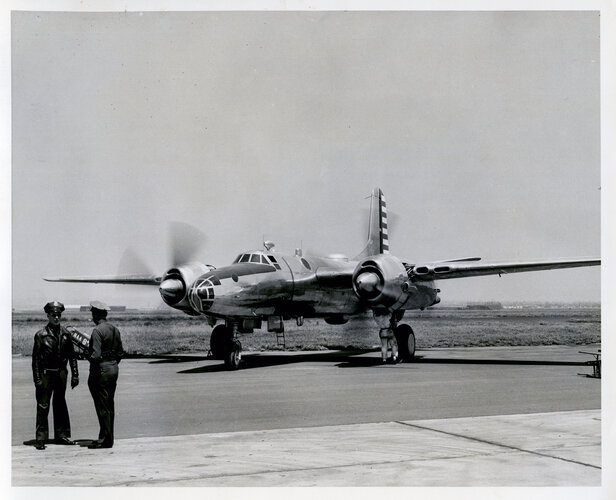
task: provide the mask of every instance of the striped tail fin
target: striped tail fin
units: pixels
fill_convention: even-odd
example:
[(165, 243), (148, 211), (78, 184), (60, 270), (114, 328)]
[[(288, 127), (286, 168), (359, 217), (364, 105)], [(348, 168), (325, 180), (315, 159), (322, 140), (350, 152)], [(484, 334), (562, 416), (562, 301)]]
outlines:
[(359, 260), (373, 255), (384, 254), (389, 254), (389, 246), (387, 220), (387, 211), (385, 198), (380, 188), (374, 188), (371, 197), (368, 240), (366, 245), (362, 252), (354, 260)]

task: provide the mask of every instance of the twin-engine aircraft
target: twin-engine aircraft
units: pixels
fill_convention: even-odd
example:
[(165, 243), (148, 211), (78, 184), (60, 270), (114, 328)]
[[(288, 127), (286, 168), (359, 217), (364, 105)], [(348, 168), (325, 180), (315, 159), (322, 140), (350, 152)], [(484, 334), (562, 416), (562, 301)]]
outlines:
[(264, 242), (264, 250), (242, 252), (230, 265), (218, 268), (195, 262), (179, 263), (160, 276), (142, 275), (59, 278), (44, 278), (48, 281), (126, 284), (157, 286), (164, 303), (189, 315), (203, 315), (213, 329), (210, 339), (210, 351), (215, 359), (223, 359), (228, 369), (239, 369), (241, 359), (241, 345), (237, 334), (251, 333), (266, 324), (269, 332), (283, 333), (285, 320), (295, 319), (301, 327), (305, 318), (322, 318), (331, 325), (346, 323), (350, 316), (372, 311), (377, 325), (393, 329), (402, 361), (411, 361), (415, 354), (415, 337), (411, 326), (400, 323), (406, 310), (423, 309), (441, 302), (435, 280), (601, 265), (599, 259), (507, 263), (480, 263), (478, 257), (432, 262), (408, 263), (389, 253), (386, 201), (381, 190), (376, 188), (372, 191), (368, 241), (362, 252), (352, 259), (340, 256), (327, 257), (303, 255), (300, 249), (293, 254), (275, 252), (270, 242)]

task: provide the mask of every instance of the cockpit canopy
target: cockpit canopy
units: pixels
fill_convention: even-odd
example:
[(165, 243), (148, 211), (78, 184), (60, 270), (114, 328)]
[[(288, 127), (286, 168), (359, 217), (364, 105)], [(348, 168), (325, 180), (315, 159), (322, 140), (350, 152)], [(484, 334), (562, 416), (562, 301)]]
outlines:
[(244, 253), (239, 255), (233, 262), (233, 264), (240, 263), (245, 263), (264, 264), (272, 266), (280, 270), (281, 268), (276, 259), (273, 255), (269, 254), (265, 254), (259, 251), (257, 251), (250, 253)]

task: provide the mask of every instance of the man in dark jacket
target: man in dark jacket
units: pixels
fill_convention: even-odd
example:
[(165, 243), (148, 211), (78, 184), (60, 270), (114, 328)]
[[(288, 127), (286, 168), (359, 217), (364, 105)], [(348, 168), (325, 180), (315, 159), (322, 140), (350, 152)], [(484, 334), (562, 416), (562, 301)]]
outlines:
[(36, 428), (36, 449), (42, 450), (46, 449), (45, 442), (49, 436), (48, 418), (50, 403), (53, 399), (54, 441), (56, 444), (71, 445), (75, 443), (70, 440), (71, 434), (69, 415), (65, 397), (67, 381), (67, 361), (71, 365), (71, 388), (75, 388), (79, 384), (78, 366), (70, 333), (60, 325), (61, 315), (65, 308), (62, 303), (54, 301), (46, 304), (43, 308), (48, 317), (48, 323), (44, 329), (40, 330), (35, 334), (32, 358), (32, 366), (37, 405)]
[(94, 403), (100, 427), (98, 439), (91, 444), (88, 448), (112, 448), (114, 441), (114, 417), (115, 413), (114, 398), (119, 371), (118, 366), (123, 354), (122, 342), (119, 330), (106, 320), (107, 312), (110, 308), (105, 304), (99, 301), (90, 302), (92, 318), (96, 325), (90, 338), (89, 349), (90, 372), (88, 384)]

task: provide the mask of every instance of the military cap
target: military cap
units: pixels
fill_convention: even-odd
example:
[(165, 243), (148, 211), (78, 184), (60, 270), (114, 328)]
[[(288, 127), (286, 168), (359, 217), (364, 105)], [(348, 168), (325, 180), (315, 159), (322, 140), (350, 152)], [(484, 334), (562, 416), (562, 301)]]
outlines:
[(95, 310), (110, 311), (110, 307), (106, 304), (103, 302), (96, 300), (90, 302), (90, 310), (97, 309)]
[(55, 301), (51, 301), (53, 302), (48, 302), (44, 307), (44, 309), (45, 313), (56, 312), (62, 312), (65, 310), (65, 306), (61, 302)]

